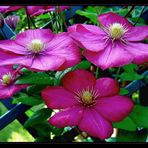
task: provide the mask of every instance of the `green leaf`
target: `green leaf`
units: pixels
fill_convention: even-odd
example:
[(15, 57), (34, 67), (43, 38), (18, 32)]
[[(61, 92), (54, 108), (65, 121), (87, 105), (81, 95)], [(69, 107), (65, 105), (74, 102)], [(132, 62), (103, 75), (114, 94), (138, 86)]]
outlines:
[(78, 14), (85, 17), (90, 19), (94, 24), (98, 24), (98, 17), (97, 19), (98, 16), (96, 12), (95, 13), (93, 12), (88, 12), (80, 10), (78, 10), (77, 9), (76, 14)]
[(128, 90), (124, 88), (120, 88), (120, 90), (119, 94), (122, 95), (126, 95), (130, 92)]
[(88, 61), (83, 61), (81, 62), (75, 66), (71, 68), (73, 69), (71, 70), (82, 69), (89, 69), (91, 65), (92, 64)]
[(64, 129), (65, 128), (56, 128), (55, 126), (51, 126), (51, 130), (54, 135), (59, 136), (63, 133)]
[(50, 17), (50, 16), (47, 12), (46, 14), (42, 14), (40, 15), (36, 18), (37, 20), (42, 19), (49, 19)]
[(25, 93), (21, 93), (17, 94), (17, 95), (13, 97), (13, 103), (12, 101), (13, 104), (16, 103), (20, 102), (24, 104), (32, 106), (37, 105), (41, 103), (43, 103), (43, 101), (40, 96), (29, 96)]
[(122, 129), (130, 131), (136, 131), (136, 125), (132, 120), (130, 117), (128, 117), (124, 118), (122, 121), (118, 122), (114, 122), (113, 124), (113, 127), (120, 129)]
[(135, 123), (137, 126), (138, 127), (148, 128), (148, 107), (146, 107), (139, 105), (134, 105), (134, 107), (132, 111), (129, 116)]
[(144, 130), (133, 132), (131, 132), (123, 130), (119, 130), (117, 137), (117, 142), (146, 142), (147, 136), (147, 132), (148, 131)]
[(27, 93), (31, 95), (42, 93), (40, 92), (48, 85), (34, 85), (27, 87)]
[(50, 140), (50, 137), (37, 137), (34, 142), (48, 142), (49, 144)]
[(145, 78), (145, 82), (148, 83), (148, 74)]
[[(143, 18), (139, 18), (138, 21), (138, 22), (137, 21), (137, 17), (132, 17), (134, 18), (130, 18), (130, 21), (134, 23), (135, 23), (135, 22), (142, 24), (143, 27), (145, 24), (145, 22)], [(136, 26), (137, 26), (137, 25), (136, 24)]]
[(27, 84), (42, 85), (53, 85), (54, 81), (53, 77), (51, 77), (47, 74), (45, 73), (32, 73), (28, 75), (25, 75), (19, 78), (16, 82), (16, 84)]
[(103, 8), (105, 6), (98, 6), (97, 8), (93, 6), (89, 6), (85, 8), (84, 11), (88, 12), (97, 13), (97, 10), (98, 12), (101, 8), (102, 7)]
[(93, 9), (96, 9), (93, 11), (98, 13), (96, 14), (99, 15), (110, 11), (108, 7), (102, 6), (94, 6)]
[(136, 8), (135, 7), (131, 14), (132, 16), (131, 20), (133, 18), (136, 18), (136, 20), (139, 16), (141, 11), (140, 11)]
[(39, 137), (43, 137), (50, 136), (51, 128), (51, 127), (47, 120), (45, 121), (44, 121), (40, 123), (35, 125), (34, 127), (36, 130), (39, 136)]
[(117, 141), (115, 137), (111, 137), (107, 139), (105, 139), (105, 141), (110, 142), (116, 142)]
[(29, 74), (33, 72), (31, 71), (26, 68), (22, 68), (21, 71), (22, 72), (26, 74)]
[(127, 64), (129, 65), (125, 65), (123, 68), (125, 71), (130, 73), (131, 72), (135, 72), (133, 71), (138, 70), (138, 66), (135, 64)]
[(124, 81), (131, 81), (136, 80), (143, 79), (143, 76), (138, 74), (136, 71), (138, 68), (139, 67), (135, 64), (129, 64), (123, 67), (124, 71), (120, 76), (121, 80)]
[(120, 77), (122, 80), (123, 81), (130, 81), (143, 79), (143, 76), (136, 73), (130, 73), (132, 72), (129, 73), (125, 72), (121, 74)]
[(46, 120), (51, 116), (52, 110), (48, 108), (44, 108), (40, 110), (39, 110), (36, 112), (25, 122), (24, 126), (25, 128), (33, 126), (38, 124)]
[(118, 13), (120, 15), (124, 17), (128, 12), (130, 10), (126, 9), (117, 9), (119, 10)]

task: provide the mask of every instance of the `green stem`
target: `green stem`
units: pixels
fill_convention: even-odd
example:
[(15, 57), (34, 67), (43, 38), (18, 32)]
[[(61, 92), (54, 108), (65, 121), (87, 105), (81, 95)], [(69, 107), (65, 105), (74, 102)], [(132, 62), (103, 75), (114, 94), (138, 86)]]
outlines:
[(54, 26), (52, 13), (51, 12), (47, 13), (49, 14), (51, 19), (52, 31), (54, 31)]
[(37, 29), (37, 28), (32, 18), (29, 16), (30, 19), (32, 24), (33, 24), (34, 28)]
[(56, 10), (55, 8), (55, 19), (56, 17), (55, 21), (57, 21), (55, 23), (56, 33), (58, 33), (58, 6), (55, 6)]
[(99, 74), (99, 66), (98, 68), (97, 66), (96, 71), (95, 77), (98, 78)]
[(29, 30), (31, 28), (30, 25), (29, 15), (27, 11), (27, 6), (25, 6), (25, 10), (27, 18), (28, 28)]
[(120, 66), (117, 70), (116, 77), (115, 75), (115, 80), (117, 80), (121, 69), (121, 68)]
[(65, 20), (62, 12), (61, 11), (60, 16), (62, 20), (63, 25), (64, 24), (66, 31), (68, 27)]
[(58, 20), (60, 27), (60, 31), (63, 32), (63, 24), (64, 22), (62, 16), (63, 16), (61, 12), (60, 11), (60, 7), (56, 8), (58, 9), (58, 15), (57, 13)]

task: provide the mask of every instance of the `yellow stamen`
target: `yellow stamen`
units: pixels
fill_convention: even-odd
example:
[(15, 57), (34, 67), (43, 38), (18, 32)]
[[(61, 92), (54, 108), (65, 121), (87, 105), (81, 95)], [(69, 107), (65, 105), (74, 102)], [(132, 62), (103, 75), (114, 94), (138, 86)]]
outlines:
[(84, 91), (82, 94), (82, 99), (85, 104), (89, 104), (93, 102), (93, 95), (88, 91)]
[(10, 83), (12, 79), (11, 75), (7, 74), (5, 74), (4, 76), (3, 74), (2, 80), (3, 84), (9, 84)]
[(123, 34), (128, 30), (124, 28), (122, 24), (118, 23), (113, 23), (115, 24), (110, 25), (109, 30), (110, 34), (113, 39), (118, 39), (122, 37), (123, 35)]
[(32, 40), (28, 47), (28, 49), (34, 53), (38, 53), (42, 51), (44, 48), (44, 44), (41, 40), (37, 39), (33, 39), (35, 40)]

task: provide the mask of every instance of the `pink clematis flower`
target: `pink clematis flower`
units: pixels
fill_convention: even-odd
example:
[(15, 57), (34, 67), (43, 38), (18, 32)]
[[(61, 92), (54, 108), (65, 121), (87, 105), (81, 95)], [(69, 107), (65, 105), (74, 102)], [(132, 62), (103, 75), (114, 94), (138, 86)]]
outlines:
[(0, 99), (4, 99), (12, 97), (13, 95), (21, 90), (26, 88), (29, 85), (25, 85), (15, 84), (15, 82), (19, 75), (18, 74), (16, 78), (15, 69), (14, 71), (13, 66), (9, 66), (11, 65), (7, 66), (0, 66)]
[(119, 91), (119, 85), (117, 81), (113, 79), (105, 77), (96, 80), (92, 73), (85, 70), (76, 70), (68, 73), (62, 78), (62, 82), (63, 86), (50, 86), (46, 88), (42, 91), (42, 97), (48, 107), (52, 109), (60, 109), (60, 112), (57, 113), (49, 119), (49, 123), (54, 126), (61, 128), (68, 126), (78, 126), (81, 131), (87, 132), (91, 136), (97, 137), (101, 139), (109, 138), (113, 131), (112, 122), (120, 121), (126, 117), (130, 112), (133, 106), (133, 102), (127, 97), (118, 95)]
[(108, 13), (99, 15), (98, 19), (102, 27), (100, 28), (94, 25), (77, 24), (70, 27), (69, 28), (69, 33), (72, 38), (77, 42), (79, 46), (85, 49), (84, 55), (87, 59), (88, 60), (97, 66), (101, 67), (103, 70), (112, 67), (117, 67), (125, 65), (132, 62), (137, 64), (141, 64), (145, 62), (148, 62), (148, 44), (145, 44), (140, 42), (148, 37), (148, 26), (138, 26), (134, 27), (128, 20), (123, 17), (111, 12)]
[(51, 30), (49, 29), (37, 29), (33, 30), (28, 30), (17, 35), (15, 40), (4, 40), (0, 41), (0, 48), (1, 50), (0, 57), (2, 52), (3, 53), (10, 54), (9, 59), (8, 56), (3, 57), (3, 59), (0, 63), (0, 65), (20, 64), (31, 70), (36, 71), (45, 71), (52, 70), (50, 71), (58, 70), (62, 70), (70, 67), (75, 65), (79, 63), (81, 59), (81, 53), (78, 47), (68, 35), (68, 33), (64, 32), (66, 33), (53, 34)]
[[(55, 11), (55, 6), (27, 6), (27, 11), (28, 13), (31, 17), (40, 15), (41, 14), (49, 12)], [(65, 10), (66, 9), (67, 9), (71, 6), (59, 6), (59, 10), (60, 12)]]

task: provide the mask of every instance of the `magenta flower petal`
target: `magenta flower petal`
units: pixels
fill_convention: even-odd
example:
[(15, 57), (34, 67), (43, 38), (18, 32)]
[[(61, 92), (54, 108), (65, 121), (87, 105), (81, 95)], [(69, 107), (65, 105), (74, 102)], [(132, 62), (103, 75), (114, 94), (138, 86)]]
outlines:
[(140, 43), (128, 43), (127, 47), (126, 45), (126, 50), (133, 55), (134, 58), (133, 63), (140, 64), (145, 63), (143, 62), (148, 62), (148, 44)]
[(54, 36), (54, 35), (50, 29), (37, 29), (31, 30), (32, 29), (28, 30), (17, 35), (16, 38), (15, 42), (25, 47), (28, 46), (28, 45), (32, 40), (37, 39), (41, 40), (43, 43), (46, 43), (52, 40)]
[(12, 65), (8, 65), (6, 66), (0, 66), (0, 78), (5, 74), (10, 73), (8, 72), (13, 72), (14, 70), (13, 71), (13, 66)]
[(0, 42), (0, 46), (1, 50), (8, 51), (13, 53), (20, 54), (24, 55), (26, 53), (26, 49), (15, 42), (16, 41), (10, 40), (1, 40)]
[(119, 86), (118, 82), (115, 80), (111, 78), (106, 78), (108, 77), (104, 78), (106, 77), (102, 78), (101, 78), (97, 80), (96, 79), (95, 89), (98, 90), (99, 94), (99, 97), (103, 97), (117, 95), (118, 94), (120, 89)]
[[(25, 56), (14, 55), (14, 54), (9, 54), (9, 55), (7, 58), (5, 55), (6, 58), (0, 62), (1, 67), (3, 65), (7, 65), (20, 64), (25, 66), (26, 67), (30, 67), (32, 64), (32, 58)], [(6, 53), (2, 54), (3, 55)], [(12, 57), (9, 56), (11, 55)], [(6, 54), (7, 56), (7, 53)]]
[[(40, 15), (47, 12), (54, 11), (55, 11), (55, 6), (27, 6), (27, 10), (28, 14), (30, 14), (31, 17)], [(65, 9), (67, 8), (62, 8)]]
[(16, 93), (23, 89), (24, 89), (29, 85), (18, 85), (12, 84), (8, 86), (0, 85), (0, 99), (6, 99), (11, 97)]
[(80, 50), (70, 37), (69, 37), (67, 33), (61, 33), (57, 35), (55, 35), (54, 39), (50, 42), (49, 42), (47, 46), (48, 46), (48, 50), (46, 52), (50, 55), (55, 55), (65, 59), (65, 61), (58, 70), (63, 70), (70, 67), (75, 65), (79, 63), (81, 59), (81, 54)]
[(79, 69), (80, 70), (76, 70), (68, 73), (62, 78), (62, 83), (64, 87), (65, 88), (70, 91), (75, 92), (83, 90), (85, 88), (92, 88), (94, 86), (95, 82), (96, 81), (94, 76), (89, 72), (85, 70)]
[(5, 13), (18, 10), (22, 8), (24, 8), (24, 6), (9, 6), (5, 11)]
[(44, 8), (40, 8), (42, 9), (39, 9), (35, 12), (29, 15), (32, 17), (40, 15), (50, 11), (51, 10), (45, 10)]
[(83, 113), (83, 108), (76, 106), (77, 107), (68, 108), (64, 110), (59, 112), (60, 113), (57, 113), (49, 119), (49, 122), (50, 124), (59, 128), (62, 128), (68, 126), (74, 126), (78, 125), (78, 124), (80, 121), (82, 117)]
[(42, 91), (42, 97), (48, 107), (54, 109), (60, 109), (69, 107), (79, 104), (79, 102), (73, 97), (75, 97), (74, 94), (66, 90), (62, 87), (58, 86), (50, 87), (50, 86), (48, 87)]
[(0, 12), (5, 13), (13, 11), (15, 11), (24, 7), (25, 6), (0, 6)]
[(129, 27), (130, 27), (134, 26), (125, 18), (115, 13), (111, 12), (103, 14), (102, 14), (98, 16), (98, 19), (102, 26), (103, 24), (104, 27), (108, 27), (108, 25), (115, 23), (119, 23), (123, 25), (125, 25)]
[(93, 25), (84, 25), (79, 24), (75, 25), (71, 27), (69, 27), (69, 34), (73, 39), (78, 41), (80, 46), (81, 44), (82, 46), (82, 47), (86, 48), (88, 50), (96, 52), (96, 51), (100, 51), (104, 49), (106, 45), (104, 39), (102, 38), (104, 38), (106, 34), (105, 35), (104, 31)]
[(78, 31), (81, 31), (85, 33), (92, 33), (96, 35), (98, 35), (96, 34), (104, 36), (105, 35), (104, 31), (97, 26), (93, 25), (83, 24), (77, 24), (70, 26), (68, 29), (68, 30), (70, 33)]
[(133, 107), (133, 102), (130, 100), (131, 99), (125, 96), (121, 96), (117, 95), (119, 96), (104, 97), (106, 98), (99, 98), (97, 103), (94, 108), (96, 109), (98, 113), (99, 113), (105, 118), (110, 121), (114, 122), (116, 121), (120, 121), (126, 117), (131, 111)]
[(27, 6), (27, 13), (30, 15), (34, 15), (34, 13), (35, 13), (41, 9), (45, 8), (43, 7), (45, 6)]
[(94, 110), (92, 109), (85, 109), (84, 114), (83, 112), (83, 116), (78, 126), (80, 130), (81, 130), (88, 133), (91, 136), (97, 137), (101, 139), (109, 138), (113, 132), (112, 124), (101, 116), (101, 115)]
[(148, 36), (148, 26), (137, 26), (135, 27), (131, 27), (126, 36), (128, 41), (140, 41), (146, 39)]
[[(63, 57), (51, 55), (43, 55), (36, 57), (33, 59), (32, 60), (32, 64), (28, 66), (28, 68), (34, 71), (46, 71), (50, 70), (53, 71), (55, 70), (63, 64), (65, 60)], [(24, 63), (23, 65), (25, 66)]]
[(125, 65), (132, 62), (133, 58), (133, 57), (129, 52), (124, 49), (124, 45), (123, 47), (121, 44), (117, 43), (116, 45), (115, 43), (113, 47), (111, 44), (106, 47), (106, 49), (100, 52), (93, 52), (86, 50), (84, 53), (84, 55), (87, 59), (88, 60), (97, 66), (101, 67), (104, 70), (111, 67), (117, 67)]
[(0, 6), (0, 12), (2, 12), (2, 13), (7, 10), (10, 6)]

